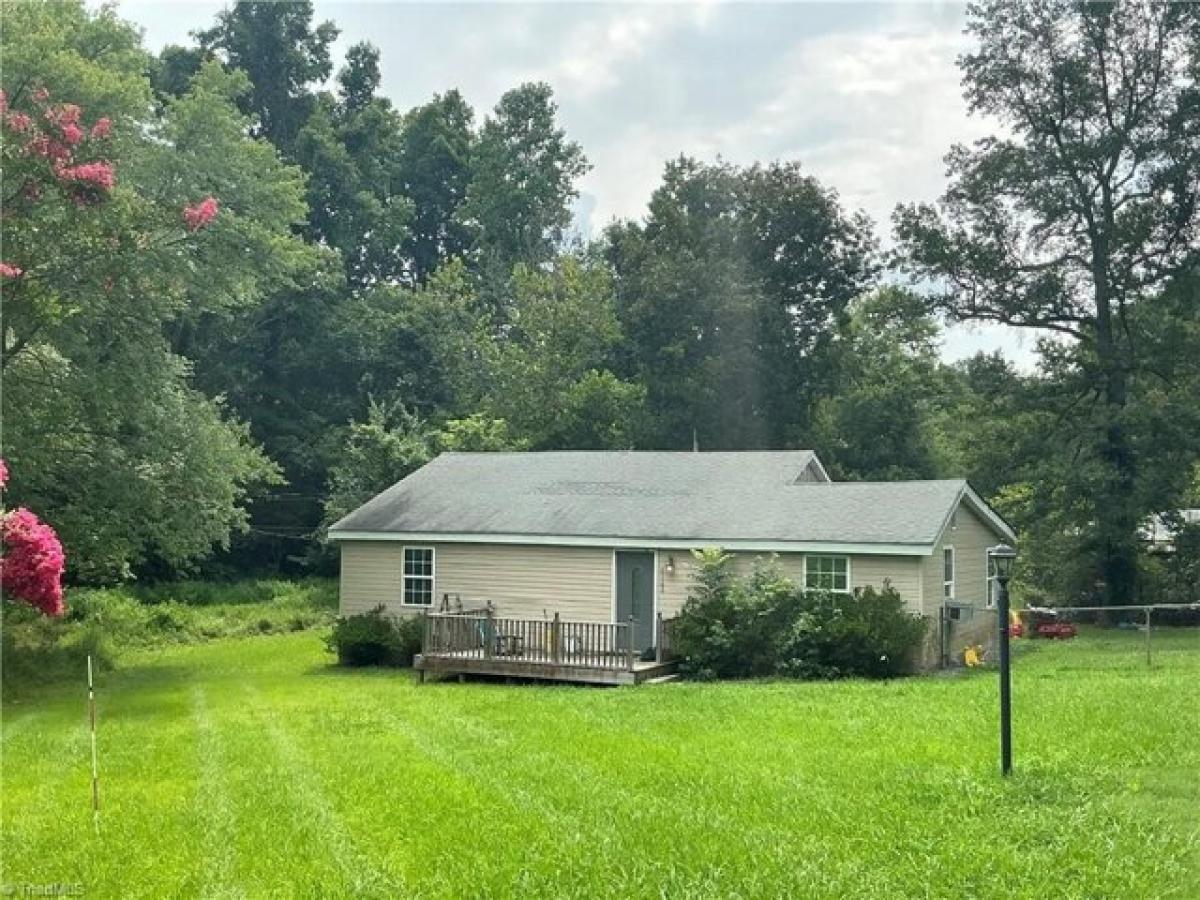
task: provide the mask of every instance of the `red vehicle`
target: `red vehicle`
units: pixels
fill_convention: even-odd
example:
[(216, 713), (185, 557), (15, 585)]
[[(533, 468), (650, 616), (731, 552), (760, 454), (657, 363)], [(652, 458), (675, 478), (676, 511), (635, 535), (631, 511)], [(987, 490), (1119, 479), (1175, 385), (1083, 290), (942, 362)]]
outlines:
[(1078, 632), (1077, 627), (1072, 623), (1060, 619), (1058, 612), (1054, 609), (1030, 607), (1027, 611), (1030, 627), (1031, 636), (1052, 639), (1069, 639), (1075, 637)]

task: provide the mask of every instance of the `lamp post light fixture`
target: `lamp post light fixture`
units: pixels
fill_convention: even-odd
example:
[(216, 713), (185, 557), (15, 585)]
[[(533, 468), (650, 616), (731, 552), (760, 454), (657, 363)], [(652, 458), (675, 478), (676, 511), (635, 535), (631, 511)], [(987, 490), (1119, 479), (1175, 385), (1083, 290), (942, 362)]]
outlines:
[(998, 586), (997, 609), (998, 613), (999, 669), (1001, 769), (1004, 776), (1010, 775), (1012, 770), (1011, 713), (1011, 692), (1009, 606), (1008, 586), (1017, 552), (1013, 547), (1002, 544), (988, 549), (989, 564), (993, 567)]

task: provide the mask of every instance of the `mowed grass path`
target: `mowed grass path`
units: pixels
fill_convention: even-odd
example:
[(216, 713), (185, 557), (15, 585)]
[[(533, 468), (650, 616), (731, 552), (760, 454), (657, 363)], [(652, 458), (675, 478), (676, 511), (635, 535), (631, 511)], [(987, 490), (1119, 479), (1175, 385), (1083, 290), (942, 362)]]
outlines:
[(1200, 897), (1200, 633), (1159, 635), (1154, 669), (1146, 670), (1137, 636), (1116, 634), (1034, 649), (1018, 657), (1015, 682), (1016, 776), (1005, 782), (996, 775), (996, 678), (990, 673), (885, 683), (664, 685), (617, 689), (453, 683), (417, 686), (408, 672), (334, 670), (314, 633), (224, 641), (142, 654), (102, 680), (99, 704), (103, 810), (100, 836), (92, 832), (85, 704), (81, 689), (50, 688), (5, 707), (3, 730), (3, 883), (81, 883), (87, 896), (660, 897), (1077, 897), (1081, 898)]

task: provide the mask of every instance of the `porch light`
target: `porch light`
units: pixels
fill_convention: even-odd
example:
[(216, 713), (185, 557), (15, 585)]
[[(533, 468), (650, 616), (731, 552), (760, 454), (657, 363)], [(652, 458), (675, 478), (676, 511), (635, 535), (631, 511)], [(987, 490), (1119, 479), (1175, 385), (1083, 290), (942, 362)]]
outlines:
[(669, 555), (666, 565), (665, 570), (667, 574), (673, 575), (675, 571), (675, 562), (673, 556)]
[(1013, 565), (1016, 557), (1016, 550), (1011, 546), (1002, 544), (988, 549), (988, 554), (994, 563), (996, 577), (1001, 585), (1006, 585), (1011, 577)]

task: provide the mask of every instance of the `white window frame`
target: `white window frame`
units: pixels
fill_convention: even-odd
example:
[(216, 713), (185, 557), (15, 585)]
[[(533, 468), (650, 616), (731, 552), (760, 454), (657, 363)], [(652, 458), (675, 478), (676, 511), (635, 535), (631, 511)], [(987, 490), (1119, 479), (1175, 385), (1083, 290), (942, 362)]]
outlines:
[(997, 585), (997, 580), (994, 570), (994, 562), (993, 558), (989, 552), (985, 549), (985, 607), (992, 610), (996, 605), (995, 596)]
[[(436, 594), (436, 548), (428, 545), (403, 545), (401, 556), (401, 606), (414, 609), (432, 609), (435, 604)], [(410, 550), (417, 551), (428, 551), (430, 555), (430, 575), (411, 575), (406, 572), (407, 554)], [(429, 604), (411, 603), (407, 601), (408, 592), (407, 586), (410, 579), (422, 581), (428, 581), (430, 589), (430, 600)]]
[[(802, 584), (805, 591), (814, 590), (827, 590), (831, 593), (848, 594), (852, 592), (852, 563), (851, 556), (842, 554), (817, 553), (819, 554), (805, 554), (803, 558)], [(813, 588), (808, 586), (808, 567), (810, 558), (845, 560), (846, 588)]]
[[(941, 563), (942, 569), (943, 601), (951, 601), (955, 600), (956, 590), (957, 562), (955, 549), (953, 545), (947, 545), (942, 548), (942, 558)], [(946, 579), (946, 564), (947, 554), (949, 554), (950, 566), (950, 578)]]

